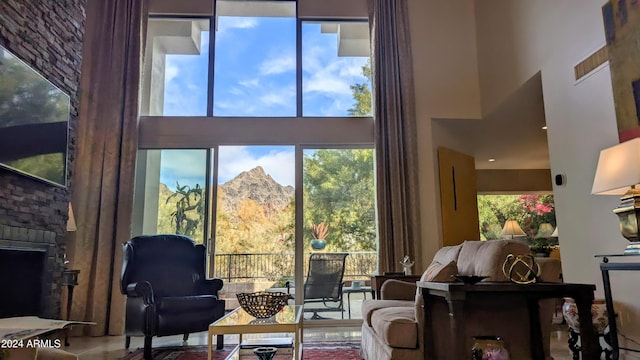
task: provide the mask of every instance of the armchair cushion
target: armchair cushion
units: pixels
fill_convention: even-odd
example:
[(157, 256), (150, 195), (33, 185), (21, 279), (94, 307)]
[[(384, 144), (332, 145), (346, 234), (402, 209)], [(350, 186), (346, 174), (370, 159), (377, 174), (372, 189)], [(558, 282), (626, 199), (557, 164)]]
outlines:
[(371, 319), (371, 325), (375, 332), (383, 337), (384, 341), (388, 344), (393, 347), (414, 349), (418, 347), (418, 330), (413, 306), (398, 306), (394, 307), (383, 308), (373, 312)]
[(404, 300), (373, 300), (365, 300), (362, 304), (362, 314), (366, 314), (366, 316), (363, 320), (368, 326), (372, 326), (372, 315), (379, 310), (382, 309), (394, 307), (413, 307), (415, 302), (414, 300), (410, 301)]
[(218, 301), (218, 297), (211, 295), (198, 295), (194, 296), (167, 297), (159, 298), (156, 302), (157, 310), (160, 312), (168, 312), (166, 313), (174, 312), (178, 313), (187, 312), (197, 312), (204, 311), (216, 308)]

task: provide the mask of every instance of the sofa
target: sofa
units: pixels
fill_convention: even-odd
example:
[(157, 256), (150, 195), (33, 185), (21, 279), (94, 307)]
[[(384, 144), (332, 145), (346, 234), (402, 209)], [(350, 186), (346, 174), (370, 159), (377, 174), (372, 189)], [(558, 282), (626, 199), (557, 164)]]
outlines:
[[(381, 289), (381, 299), (365, 300), (362, 306), (363, 322), (362, 326), (361, 355), (365, 360), (424, 359), (424, 313), (422, 296), (415, 284), (394, 280), (386, 280)], [(454, 281), (450, 275), (479, 275), (488, 276), (484, 281), (510, 281), (503, 274), (502, 267), (508, 254), (521, 255), (529, 254), (528, 244), (518, 240), (489, 240), (487, 241), (466, 241), (460, 245), (444, 247), (436, 253), (432, 262), (422, 275), (421, 281), (434, 281), (439, 282)], [(507, 303), (489, 300), (471, 304), (472, 311), (467, 311), (465, 319), (468, 332), (474, 335), (490, 335), (501, 336), (513, 360), (530, 359), (529, 328), (527, 303)], [(540, 300), (540, 313), (546, 358), (550, 360), (550, 336), (555, 300)], [(560, 282), (560, 261), (555, 259), (540, 261), (536, 259), (543, 271), (538, 281)], [(434, 322), (443, 324), (443, 330), (447, 329), (449, 322), (448, 308), (446, 302), (436, 302), (430, 310)], [(437, 359), (446, 358), (449, 351), (445, 331), (439, 334), (434, 334)], [(472, 337), (468, 339), (456, 340), (462, 346), (468, 346), (472, 341)]]

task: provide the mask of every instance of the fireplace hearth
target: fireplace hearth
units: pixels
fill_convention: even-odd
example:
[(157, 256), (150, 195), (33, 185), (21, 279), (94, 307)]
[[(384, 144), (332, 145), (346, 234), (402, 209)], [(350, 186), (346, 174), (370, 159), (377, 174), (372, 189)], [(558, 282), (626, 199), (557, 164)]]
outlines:
[(46, 251), (34, 249), (0, 249), (0, 273), (4, 274), (0, 279), (0, 287), (4, 296), (0, 296), (0, 318), (19, 316), (41, 315), (43, 308), (42, 300), (45, 259)]
[(56, 256), (58, 248), (55, 232), (36, 229), (31, 229), (5, 225), (0, 225), (0, 289), (0, 318), (18, 316), (38, 316), (48, 318), (60, 318), (60, 307), (62, 262)]

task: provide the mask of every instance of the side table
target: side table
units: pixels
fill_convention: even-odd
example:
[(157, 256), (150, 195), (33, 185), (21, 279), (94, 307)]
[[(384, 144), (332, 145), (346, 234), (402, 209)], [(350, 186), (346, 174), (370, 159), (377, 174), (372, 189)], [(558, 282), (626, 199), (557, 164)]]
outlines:
[(373, 275), (371, 278), (371, 289), (372, 295), (374, 299), (381, 299), (381, 288), (383, 283), (389, 279), (393, 279), (402, 281), (407, 282), (414, 283), (420, 280), (421, 275), (405, 275), (401, 273), (397, 274)]
[[(70, 317), (72, 304), (74, 287), (78, 284), (78, 277), (80, 270), (76, 270), (70, 269), (65, 268), (62, 273), (62, 285), (66, 285), (68, 292), (66, 308), (66, 320), (69, 321)], [(65, 329), (65, 346), (69, 346), (68, 337), (69, 329)]]
[(351, 308), (350, 295), (353, 293), (362, 293), (364, 298), (365, 299), (366, 299), (366, 295), (368, 292), (372, 292), (372, 288), (368, 286), (362, 286), (355, 288), (352, 286), (348, 287), (344, 287), (342, 288), (342, 292), (343, 294), (347, 294), (348, 308), (348, 315), (350, 320), (351, 318)]
[(640, 261), (630, 262), (610, 262), (610, 258), (615, 259), (621, 259), (627, 257), (636, 257), (635, 259), (640, 260), (640, 254), (610, 254), (608, 255), (596, 255), (595, 258), (602, 258), (602, 262), (600, 265), (603, 281), (603, 288), (608, 315), (608, 319), (610, 343), (609, 344), (612, 348), (612, 359), (616, 360), (619, 359), (619, 353), (620, 349), (618, 341), (617, 331), (616, 316), (614, 311), (609, 273), (610, 270), (619, 271), (640, 271)]
[[(447, 332), (450, 343), (446, 345), (450, 351), (446, 360), (454, 360), (470, 358), (471, 343), (473, 334), (467, 332), (467, 318), (465, 314), (470, 314), (474, 302), (492, 299), (506, 304), (512, 301), (525, 300), (529, 314), (530, 352), (530, 359), (539, 360), (545, 359), (540, 318), (539, 300), (563, 297), (571, 297), (575, 300), (579, 316), (585, 319), (591, 317), (591, 307), (594, 297), (595, 284), (548, 283), (518, 284), (506, 282), (483, 282), (473, 285), (458, 283), (447, 283), (425, 282), (420, 281), (416, 284), (422, 292), (424, 303), (424, 320), (425, 328), (424, 333), (425, 359), (436, 359), (436, 354), (434, 334), (438, 332)], [(580, 330), (583, 342), (582, 350), (582, 360), (595, 360), (600, 358), (597, 343), (597, 337), (591, 323), (583, 320), (580, 324)], [(433, 315), (430, 310), (436, 302), (445, 302), (448, 308), (449, 316), (449, 324), (435, 324), (432, 319)]]

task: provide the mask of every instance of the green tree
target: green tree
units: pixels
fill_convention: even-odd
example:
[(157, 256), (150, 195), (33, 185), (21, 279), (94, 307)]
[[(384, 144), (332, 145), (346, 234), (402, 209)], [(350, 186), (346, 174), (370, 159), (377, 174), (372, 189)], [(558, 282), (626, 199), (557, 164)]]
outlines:
[[(368, 82), (358, 83), (350, 86), (355, 103), (351, 108), (347, 110), (348, 114), (351, 116), (372, 116), (372, 111), (371, 90)], [(370, 61), (367, 64), (362, 66), (362, 75), (368, 79), (371, 79), (371, 66)]]
[(331, 229), (326, 239), (328, 251), (375, 251), (376, 228), (375, 211), (373, 151), (369, 149), (322, 149), (305, 156), (303, 176), (305, 214), (305, 233), (306, 245), (310, 244), (312, 223), (320, 223), (324, 221)]
[(478, 206), (480, 225), (481, 239), (499, 239), (502, 227), (507, 220), (511, 219), (516, 220), (526, 234), (528, 240), (534, 239), (539, 227), (543, 223), (549, 223), (554, 227), (556, 223), (553, 199), (553, 195), (478, 195)]

